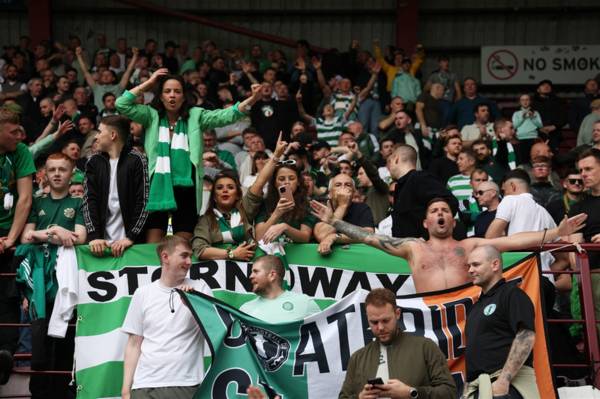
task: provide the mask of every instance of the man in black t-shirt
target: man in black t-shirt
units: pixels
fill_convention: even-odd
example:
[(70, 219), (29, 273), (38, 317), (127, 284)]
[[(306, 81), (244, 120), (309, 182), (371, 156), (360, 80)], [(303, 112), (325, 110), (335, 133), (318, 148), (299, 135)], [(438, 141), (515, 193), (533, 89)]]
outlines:
[(464, 398), (475, 398), (477, 392), (481, 398), (483, 394), (477, 380), (481, 374), (489, 374), (492, 381), (492, 397), (526, 398), (539, 396), (535, 379), (532, 351), (535, 339), (534, 307), (528, 296), (518, 287), (517, 282), (506, 282), (502, 275), (503, 267), (500, 252), (490, 244), (473, 249), (468, 258), (469, 273), (474, 284), (482, 288), (481, 296), (468, 314), (466, 325), (467, 346), (465, 354), (467, 383), (464, 390)]
[(283, 136), (284, 140), (289, 140), (292, 124), (299, 119), (297, 108), (295, 101), (283, 101), (272, 99), (273, 87), (269, 84), (263, 84), (261, 99), (252, 106), (251, 115), (252, 126), (255, 127), (263, 139), (267, 148), (274, 151), (276, 141), (280, 131), (283, 131)]
[[(593, 148), (582, 153), (579, 157), (578, 166), (585, 189), (589, 190), (588, 194), (584, 199), (572, 205), (569, 211), (569, 216), (580, 212), (585, 212), (588, 216), (585, 226), (580, 232), (571, 237), (570, 241), (594, 243), (600, 242), (600, 150)], [(591, 276), (596, 320), (600, 320), (600, 274), (592, 273)], [(600, 268), (600, 253), (596, 251), (589, 251), (589, 263), (591, 269), (595, 269)], [(600, 330), (597, 331), (600, 341)]]
[[(375, 225), (371, 209), (366, 203), (351, 202), (356, 190), (354, 179), (346, 174), (339, 174), (330, 180), (329, 185), (329, 199), (334, 213), (336, 217), (361, 228), (373, 234)], [(360, 242), (337, 232), (333, 226), (322, 222), (315, 224), (314, 233), (315, 237), (320, 244), (318, 250), (322, 255), (331, 253), (332, 247), (334, 243), (345, 244), (356, 242)]]

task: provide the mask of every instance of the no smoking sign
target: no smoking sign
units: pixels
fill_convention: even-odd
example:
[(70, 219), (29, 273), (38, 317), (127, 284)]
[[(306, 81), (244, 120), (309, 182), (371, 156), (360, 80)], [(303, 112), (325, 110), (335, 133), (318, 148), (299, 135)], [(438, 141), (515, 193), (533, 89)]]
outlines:
[(487, 71), (494, 79), (501, 80), (507, 80), (516, 75), (519, 66), (517, 58), (514, 53), (508, 50), (497, 50), (490, 55), (487, 61)]

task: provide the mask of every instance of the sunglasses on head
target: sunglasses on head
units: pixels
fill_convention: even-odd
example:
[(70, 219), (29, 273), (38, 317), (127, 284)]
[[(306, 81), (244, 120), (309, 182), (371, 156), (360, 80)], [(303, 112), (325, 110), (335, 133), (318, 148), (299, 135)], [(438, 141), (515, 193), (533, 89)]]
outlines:
[(276, 165), (280, 166), (283, 165), (296, 165), (296, 160), (292, 159), (288, 159), (284, 160), (278, 161)]
[(576, 184), (579, 185), (583, 185), (583, 180), (581, 179), (568, 179), (569, 184), (576, 185)]

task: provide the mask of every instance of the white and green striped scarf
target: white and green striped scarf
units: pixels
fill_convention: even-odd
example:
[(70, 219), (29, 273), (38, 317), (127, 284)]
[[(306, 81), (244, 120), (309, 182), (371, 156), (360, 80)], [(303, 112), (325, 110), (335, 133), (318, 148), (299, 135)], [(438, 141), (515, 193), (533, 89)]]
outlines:
[(174, 186), (193, 187), (194, 183), (192, 179), (192, 164), (190, 158), (187, 130), (187, 123), (181, 118), (179, 118), (174, 129), (173, 137), (171, 139), (168, 121), (166, 117), (162, 117), (159, 122), (159, 135), (157, 149), (157, 158), (154, 172), (150, 187), (149, 198), (146, 209), (148, 211), (168, 211), (177, 209), (173, 188)]
[(449, 178), (447, 183), (447, 187), (456, 198), (459, 202), (462, 201), (467, 200), (471, 197), (473, 189), (470, 183), (470, 176), (466, 175), (458, 174)]
[[(516, 156), (514, 148), (514, 146), (509, 142), (506, 143), (507, 147), (507, 156), (509, 169), (512, 170), (516, 169)], [(496, 156), (498, 149), (498, 143), (495, 137), (492, 141), (492, 156)]]
[(242, 221), (241, 215), (237, 209), (234, 209), (231, 211), (229, 220), (226, 219), (223, 213), (218, 210), (214, 207), (213, 212), (217, 219), (219, 228), (223, 238), (223, 243), (240, 243), (244, 241), (245, 236), (244, 225)]

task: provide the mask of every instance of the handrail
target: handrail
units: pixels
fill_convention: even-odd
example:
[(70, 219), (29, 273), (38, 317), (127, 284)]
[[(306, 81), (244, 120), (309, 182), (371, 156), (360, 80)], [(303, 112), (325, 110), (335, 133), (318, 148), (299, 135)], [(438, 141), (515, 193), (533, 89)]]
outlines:
[[(540, 247), (534, 247), (510, 252), (536, 252), (552, 250), (558, 252), (576, 252), (576, 271), (558, 271), (542, 272), (546, 274), (579, 274), (580, 293), (583, 303), (582, 310), (584, 319), (546, 319), (550, 323), (575, 323), (584, 325), (584, 335), (589, 364), (574, 363), (570, 364), (553, 364), (554, 367), (577, 368), (591, 368), (591, 378), (594, 386), (600, 389), (600, 348), (597, 333), (597, 326), (600, 322), (595, 315), (591, 277), (592, 273), (600, 273), (600, 270), (590, 270), (589, 259), (587, 251), (600, 251), (600, 244), (587, 243), (578, 245), (583, 251), (579, 252), (577, 246), (559, 242), (546, 244)], [(50, 370), (42, 371), (32, 370), (28, 368), (14, 368), (13, 372), (17, 374), (44, 374), (67, 375), (71, 373), (67, 371), (56, 371)], [(2, 323), (0, 327), (28, 327), (26, 323)], [(31, 353), (15, 354), (15, 359), (24, 360), (31, 358)], [(0, 277), (13, 277), (15, 273), (2, 273)], [(75, 326), (70, 323), (70, 327)]]
[[(145, 1), (137, 0), (121, 0), (120, 3), (124, 3), (138, 8), (165, 16), (165, 15), (189, 21), (208, 26), (213, 28), (235, 33), (278, 44), (288, 47), (296, 47), (296, 40), (291, 39), (262, 32), (228, 23), (214, 20), (173, 10), (168, 8), (152, 4)], [(311, 49), (315, 52), (320, 53), (324, 53), (329, 50), (318, 46), (311, 45)]]
[[(600, 244), (588, 243), (573, 245), (563, 242), (545, 244), (539, 247), (525, 249), (525, 251), (538, 252), (552, 250), (556, 252), (575, 252), (576, 270), (572, 274), (579, 274), (578, 281), (580, 285), (580, 294), (583, 304), (582, 309), (584, 322), (584, 335), (588, 357), (592, 371), (592, 378), (593, 384), (596, 388), (600, 388), (600, 348), (598, 340), (597, 326), (599, 321), (596, 319), (594, 306), (592, 282), (591, 277), (592, 273), (600, 273), (600, 270), (591, 270), (589, 262), (588, 251), (600, 251)], [(550, 272), (553, 274), (559, 274), (563, 272)], [(580, 247), (582, 251), (578, 251)]]

